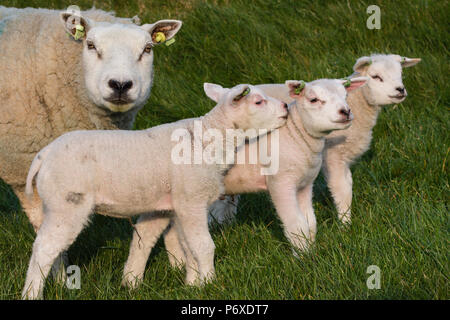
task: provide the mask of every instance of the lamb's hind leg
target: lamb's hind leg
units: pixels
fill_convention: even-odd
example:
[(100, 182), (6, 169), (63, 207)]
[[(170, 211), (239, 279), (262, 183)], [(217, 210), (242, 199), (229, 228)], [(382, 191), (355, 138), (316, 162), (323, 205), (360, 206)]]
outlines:
[(20, 202), (22, 207), (26, 214), (36, 233), (39, 229), (43, 221), (44, 215), (43, 213), (42, 202), (38, 194), (35, 189), (32, 197), (27, 197), (24, 192), (24, 187), (14, 187), (13, 189), (18, 198)]
[(54, 261), (60, 253), (67, 249), (74, 241), (85, 225), (92, 210), (92, 202), (87, 199), (82, 199), (82, 203), (72, 204), (65, 206), (53, 207), (46, 207), (44, 220), (38, 232), (33, 246), (33, 250), (28, 269), (25, 283), (22, 294), (22, 299), (33, 299), (42, 298), (43, 294), (44, 283)]
[[(20, 203), (35, 231), (37, 233), (43, 221), (44, 217), (42, 202), (35, 188), (32, 196), (28, 197), (25, 195), (23, 187), (15, 187), (14, 189), (15, 193), (19, 199)], [(59, 282), (64, 282), (66, 278), (65, 268), (68, 264), (68, 259), (67, 252), (63, 251), (56, 259), (51, 269), (51, 277)]]
[(135, 226), (136, 229), (133, 233), (133, 238), (130, 247), (129, 256), (125, 265), (122, 283), (123, 286), (127, 286), (133, 288), (137, 287), (142, 281), (147, 261), (152, 249), (162, 233), (167, 227), (171, 219), (170, 215), (162, 215), (158, 213), (150, 213), (146, 214), (142, 214), (139, 218)]
[(328, 186), (332, 195), (338, 212), (338, 216), (341, 222), (348, 225), (351, 221), (352, 186), (352, 175), (348, 164), (341, 160), (337, 160), (329, 156), (325, 161), (324, 165), (325, 165), (324, 171)]

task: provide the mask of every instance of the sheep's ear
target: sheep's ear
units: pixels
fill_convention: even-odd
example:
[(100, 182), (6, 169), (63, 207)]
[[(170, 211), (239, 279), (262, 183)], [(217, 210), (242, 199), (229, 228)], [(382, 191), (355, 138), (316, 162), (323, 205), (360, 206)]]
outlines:
[(229, 89), (224, 88), (221, 86), (216, 84), (208, 83), (204, 83), (204, 91), (207, 96), (211, 99), (217, 103), (220, 99)]
[(144, 30), (150, 33), (152, 38), (152, 42), (156, 44), (158, 43), (162, 43), (169, 40), (173, 38), (180, 29), (182, 25), (182, 21), (176, 20), (160, 20), (153, 24), (145, 24), (141, 26)]
[(363, 86), (368, 82), (369, 78), (367, 77), (356, 77), (350, 79), (342, 80), (341, 79), (342, 83), (347, 91), (348, 92), (352, 91)]
[(286, 82), (285, 80), (285, 84), (289, 89), (289, 96), (292, 98), (296, 98), (300, 97), (303, 93), (306, 86), (306, 84), (304, 81), (300, 80), (287, 80)]
[(360, 73), (367, 67), (372, 63), (372, 59), (369, 57), (366, 56), (359, 58), (356, 62), (353, 68), (354, 71)]
[(402, 68), (409, 67), (413, 66), (420, 62), (422, 60), (419, 58), (413, 58), (401, 57), (401, 61), (400, 61)]
[(77, 13), (73, 12), (61, 12), (60, 15), (60, 19), (64, 26), (67, 32), (76, 40), (85, 39), (88, 32), (93, 26), (93, 22)]

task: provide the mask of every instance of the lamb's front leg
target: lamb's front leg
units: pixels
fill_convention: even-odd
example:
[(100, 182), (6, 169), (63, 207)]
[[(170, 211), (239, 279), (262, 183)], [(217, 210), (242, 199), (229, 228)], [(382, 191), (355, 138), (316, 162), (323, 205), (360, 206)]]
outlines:
[(130, 247), (129, 256), (125, 265), (123, 276), (122, 285), (131, 288), (135, 288), (142, 282), (147, 261), (152, 249), (162, 233), (166, 229), (169, 224), (171, 217), (167, 215), (163, 215), (158, 213), (147, 213), (140, 216), (135, 226), (135, 230), (133, 233), (133, 238)]
[(309, 228), (310, 235), (311, 241), (315, 240), (317, 230), (316, 219), (314, 212), (312, 201), (313, 193), (313, 184), (309, 184), (297, 192), (297, 197), (299, 206), (301, 211), (306, 217)]
[(336, 159), (333, 157), (327, 157), (324, 163), (325, 169), (324, 171), (328, 186), (332, 195), (338, 212), (338, 216), (341, 222), (348, 225), (351, 221), (352, 184), (352, 175), (348, 164), (344, 161), (340, 159)]
[(215, 246), (208, 229), (207, 214), (207, 207), (206, 203), (201, 204), (197, 203), (185, 203), (177, 205), (174, 203), (176, 215), (175, 220), (175, 224), (181, 244), (185, 244), (195, 260), (195, 262), (190, 260), (188, 254), (186, 264), (186, 283), (192, 285), (201, 285), (213, 278), (215, 273), (214, 268), (214, 254)]
[(277, 213), (284, 227), (284, 233), (294, 247), (302, 251), (307, 249), (310, 238), (309, 226), (304, 214), (301, 211), (297, 199), (297, 191), (294, 183), (276, 183), (268, 186), (271, 197), (277, 211)]

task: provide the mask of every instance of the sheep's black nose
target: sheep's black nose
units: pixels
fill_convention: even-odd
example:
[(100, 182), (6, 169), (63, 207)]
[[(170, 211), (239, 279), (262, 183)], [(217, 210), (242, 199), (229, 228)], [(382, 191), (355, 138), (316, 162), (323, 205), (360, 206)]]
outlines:
[(283, 106), (284, 108), (285, 109), (287, 110), (288, 108), (288, 106), (285, 102)]
[(399, 93), (403, 95), (405, 92), (405, 88), (403, 87), (397, 87), (396, 90), (400, 92)]
[(119, 94), (120, 95), (127, 92), (128, 90), (132, 88), (133, 84), (133, 82), (131, 81), (124, 81), (122, 82), (112, 79), (108, 81), (108, 83), (109, 87), (113, 89), (115, 93)]

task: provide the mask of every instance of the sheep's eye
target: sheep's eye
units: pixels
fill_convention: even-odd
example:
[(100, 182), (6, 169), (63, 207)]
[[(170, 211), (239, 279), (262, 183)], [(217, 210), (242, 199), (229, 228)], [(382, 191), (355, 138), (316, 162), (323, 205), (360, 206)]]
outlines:
[(311, 103), (315, 103), (319, 101), (317, 98), (314, 98), (310, 100)]
[(96, 48), (92, 41), (88, 41), (87, 44), (88, 51), (89, 50), (95, 50)]
[(372, 78), (377, 80), (381, 82), (383, 82), (383, 80), (379, 75), (370, 76), (372, 77)]
[(144, 49), (145, 54), (146, 53), (150, 53), (152, 49), (152, 48), (151, 44), (147, 44)]
[(263, 100), (261, 100), (254, 103), (257, 105), (261, 105), (263, 102)]

